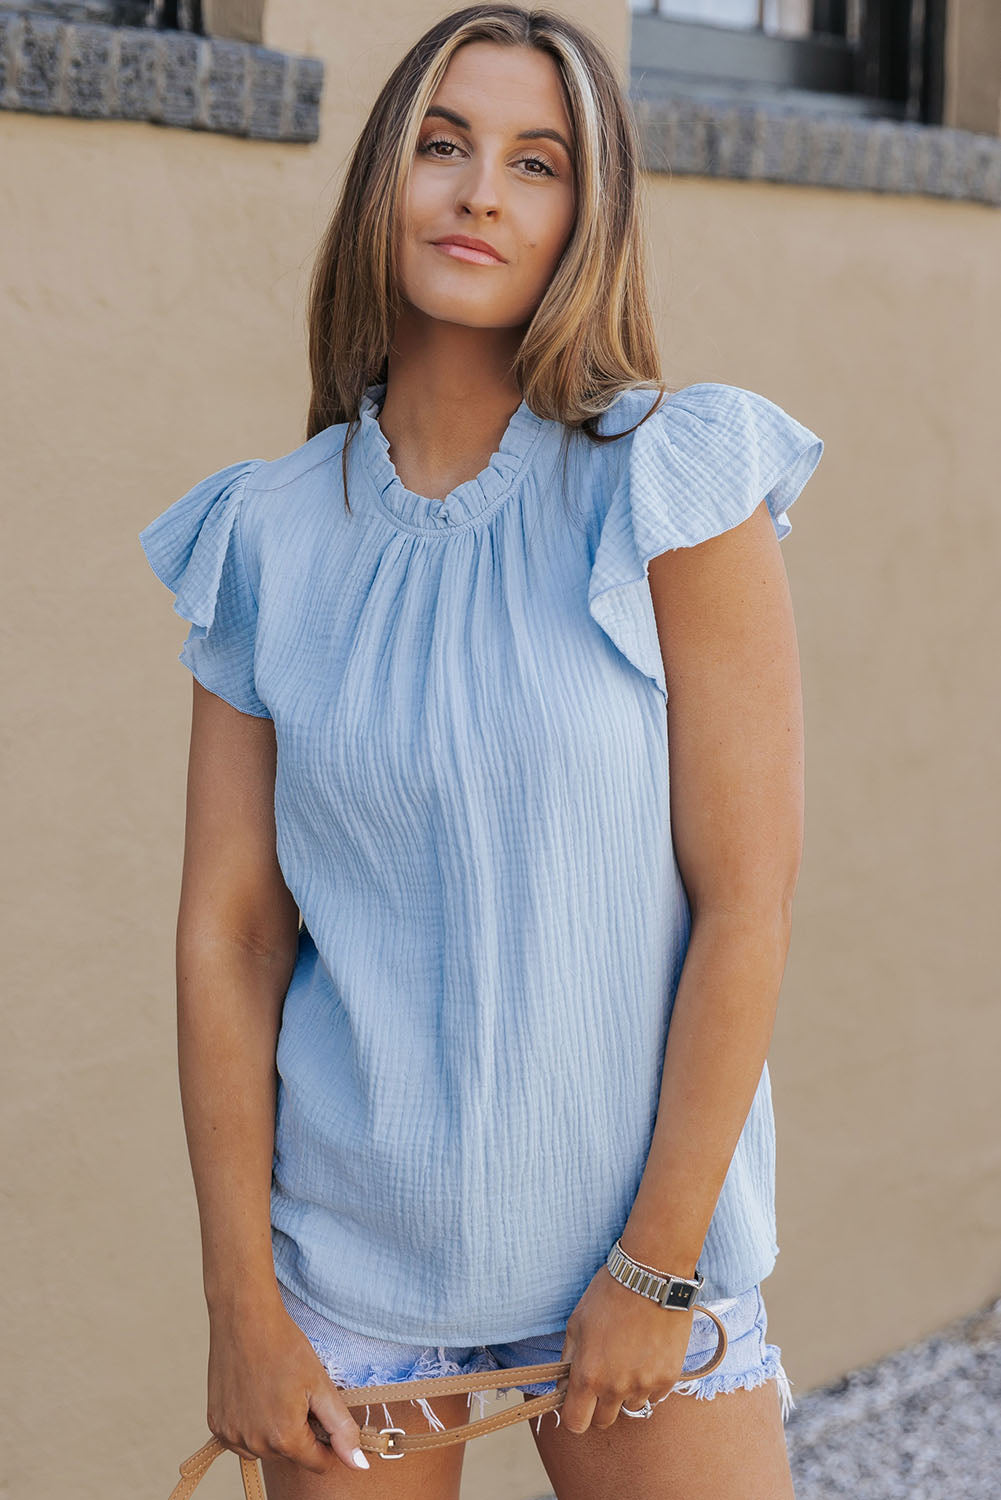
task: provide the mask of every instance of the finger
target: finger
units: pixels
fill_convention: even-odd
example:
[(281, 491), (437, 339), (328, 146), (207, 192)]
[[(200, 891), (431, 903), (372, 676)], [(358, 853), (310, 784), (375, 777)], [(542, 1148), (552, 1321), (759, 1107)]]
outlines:
[(260, 1456), (249, 1449), (241, 1445), (226, 1444), (227, 1448), (239, 1456), (255, 1461)]
[(642, 1399), (634, 1405), (631, 1401), (620, 1396), (610, 1395), (599, 1397), (591, 1421), (591, 1426), (596, 1428), (605, 1429), (613, 1425), (618, 1418), (623, 1404), (630, 1406), (636, 1411), (642, 1404)]
[[(353, 1469), (371, 1467), (360, 1446), (360, 1428), (331, 1383), (329, 1388), (320, 1388), (310, 1394), (310, 1407), (318, 1422), (329, 1438), (330, 1447), (347, 1467)], [(329, 1449), (316, 1436), (311, 1426), (315, 1456), (327, 1467)], [(364, 1464), (357, 1462), (358, 1454), (365, 1460)]]
[(590, 1425), (598, 1400), (597, 1396), (578, 1385), (574, 1386), (572, 1374), (566, 1397), (560, 1411), (560, 1422), (572, 1432), (578, 1434), (585, 1432)]
[(277, 1452), (280, 1456), (317, 1475), (327, 1475), (331, 1470), (344, 1464), (349, 1467), (354, 1467), (332, 1444), (319, 1438), (311, 1427), (306, 1427), (299, 1442), (293, 1444), (289, 1443)]
[(242, 1458), (246, 1458), (255, 1461), (260, 1454), (250, 1447), (244, 1439), (244, 1435), (239, 1435), (234, 1431), (225, 1432), (217, 1431), (209, 1424), (214, 1437), (223, 1444), (225, 1448)]
[[(304, 1446), (302, 1455), (298, 1461), (308, 1465), (316, 1473), (325, 1474), (335, 1467), (339, 1467), (342, 1461), (333, 1444), (329, 1433), (311, 1410), (307, 1418), (309, 1433), (303, 1434)], [(311, 1444), (310, 1432), (313, 1440)]]

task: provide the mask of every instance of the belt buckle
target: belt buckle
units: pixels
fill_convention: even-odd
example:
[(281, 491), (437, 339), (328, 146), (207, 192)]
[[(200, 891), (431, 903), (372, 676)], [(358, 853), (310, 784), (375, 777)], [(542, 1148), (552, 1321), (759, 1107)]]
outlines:
[[(406, 1456), (406, 1450), (400, 1449), (400, 1451), (394, 1452), (379, 1452), (378, 1456), (383, 1459), (399, 1459)], [(401, 1437), (406, 1435), (405, 1429), (390, 1426), (380, 1429), (380, 1435), (391, 1434), (399, 1434)]]

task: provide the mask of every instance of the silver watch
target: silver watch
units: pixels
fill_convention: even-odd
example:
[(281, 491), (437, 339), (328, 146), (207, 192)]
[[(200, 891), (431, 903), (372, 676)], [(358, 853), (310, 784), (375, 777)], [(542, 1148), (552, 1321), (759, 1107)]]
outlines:
[(696, 1269), (695, 1279), (683, 1278), (663, 1273), (634, 1260), (626, 1253), (617, 1239), (608, 1254), (606, 1265), (611, 1275), (624, 1286), (656, 1301), (664, 1308), (690, 1309), (705, 1282), (705, 1277)]

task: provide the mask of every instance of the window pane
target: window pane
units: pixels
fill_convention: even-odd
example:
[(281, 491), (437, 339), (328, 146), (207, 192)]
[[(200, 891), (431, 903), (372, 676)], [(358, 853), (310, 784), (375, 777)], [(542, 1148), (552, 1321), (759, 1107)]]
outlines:
[(767, 33), (794, 36), (809, 36), (812, 31), (812, 0), (763, 0), (763, 4), (758, 0), (658, 0), (631, 0), (633, 10), (655, 10), (669, 18), (742, 29), (755, 29), (761, 24)]
[(758, 23), (758, 0), (660, 0), (659, 6), (654, 7), (662, 14), (671, 18), (737, 27), (755, 27)]

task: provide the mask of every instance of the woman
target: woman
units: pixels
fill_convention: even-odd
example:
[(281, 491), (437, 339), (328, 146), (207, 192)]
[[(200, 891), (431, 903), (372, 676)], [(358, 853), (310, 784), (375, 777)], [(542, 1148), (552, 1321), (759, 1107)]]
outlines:
[[(608, 58), (589, 34), (554, 13), (484, 4), (444, 17), (405, 56), (379, 95), (360, 138), (314, 273), (309, 317), (313, 392), (306, 443), (278, 459), (236, 462), (201, 481), (143, 530), (141, 542), (191, 628), (180, 658), (195, 676), (178, 951), (179, 1060), (184, 1116), (198, 1198), (210, 1329), (208, 1426), (235, 1453), (261, 1457), (270, 1500), (331, 1496), (458, 1496), (463, 1443), (355, 1469), (359, 1427), (336, 1387), (569, 1359), (572, 1369), (562, 1409), (531, 1430), (559, 1499), (791, 1496), (782, 1421), (791, 1402), (778, 1347), (768, 1344), (760, 1283), (775, 1263), (774, 1134), (767, 1061), (802, 844), (802, 726), (795, 630), (778, 540), (790, 529), (784, 514), (821, 458), (822, 441), (762, 395), (715, 383), (664, 392), (642, 276), (636, 136)], [(717, 1344), (712, 1320), (638, 1294), (610, 1268), (616, 1242), (632, 1261), (699, 1286), (730, 1336), (724, 1364), (689, 1382)], [(471, 1398), (452, 1395), (420, 1406), (436, 1427), (468, 1420)], [(385, 1405), (388, 1424), (413, 1429), (413, 1402)]]

